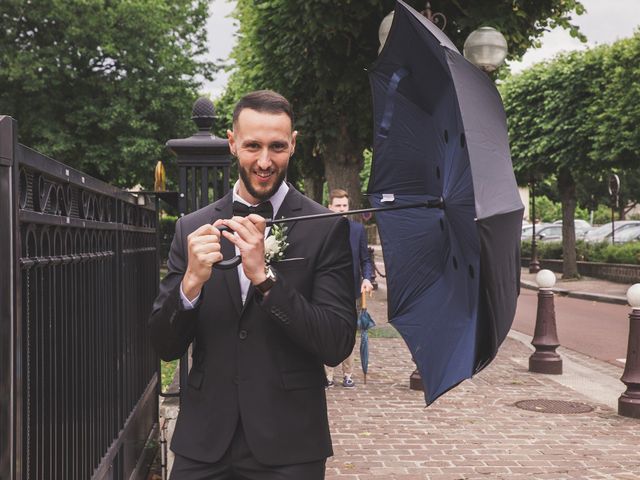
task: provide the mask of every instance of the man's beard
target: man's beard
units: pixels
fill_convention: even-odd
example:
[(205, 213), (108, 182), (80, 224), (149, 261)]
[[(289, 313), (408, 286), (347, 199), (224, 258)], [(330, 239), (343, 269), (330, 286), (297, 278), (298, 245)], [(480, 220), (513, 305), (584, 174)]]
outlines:
[(272, 187), (265, 191), (261, 192), (257, 191), (253, 186), (250, 180), (251, 179), (251, 175), (250, 171), (244, 168), (239, 168), (239, 173), (242, 181), (248, 193), (253, 197), (261, 201), (266, 201), (274, 195), (285, 179), (286, 175), (286, 169), (281, 170), (277, 175)]

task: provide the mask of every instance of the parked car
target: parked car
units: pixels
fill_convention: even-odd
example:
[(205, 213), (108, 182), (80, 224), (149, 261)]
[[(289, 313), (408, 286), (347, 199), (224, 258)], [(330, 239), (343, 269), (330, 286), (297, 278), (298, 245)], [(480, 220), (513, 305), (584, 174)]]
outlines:
[(616, 230), (614, 239), (614, 243), (617, 244), (626, 243), (640, 240), (640, 225), (632, 226), (625, 229), (619, 232)]
[[(589, 243), (606, 242), (611, 242), (612, 224), (610, 222), (599, 227), (590, 230), (585, 236), (584, 240)], [(631, 220), (627, 221), (618, 221), (614, 222), (615, 226), (615, 236), (617, 237), (621, 233), (630, 228), (640, 226), (640, 221)]]
[(521, 239), (523, 241), (530, 240), (531, 238), (533, 226), (531, 225), (524, 225), (522, 226)]
[[(576, 239), (584, 239), (586, 233), (590, 231), (593, 227), (587, 221), (580, 219), (574, 219), (574, 227)], [(562, 225), (563, 221), (561, 220), (557, 220), (552, 223), (558, 225), (556, 224)]]
[(562, 225), (552, 224), (545, 224), (547, 225), (536, 226), (536, 239), (539, 241), (546, 242), (557, 241), (562, 242)]
[[(547, 223), (535, 224), (536, 239), (539, 241), (562, 241), (562, 229), (561, 225), (549, 224)], [(522, 228), (521, 241), (530, 241), (532, 236), (533, 225), (523, 226)]]

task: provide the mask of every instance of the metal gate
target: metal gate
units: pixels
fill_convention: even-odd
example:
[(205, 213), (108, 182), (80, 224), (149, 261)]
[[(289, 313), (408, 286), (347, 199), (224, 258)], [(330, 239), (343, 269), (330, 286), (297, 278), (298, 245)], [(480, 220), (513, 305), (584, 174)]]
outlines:
[(156, 236), (156, 214), (152, 206), (138, 205), (135, 196), (86, 175), (18, 143), (16, 122), (8, 116), (0, 116), (0, 479), (120, 479), (134, 477), (145, 462), (145, 444), (157, 427), (157, 358), (146, 334), (146, 323), (158, 284)]

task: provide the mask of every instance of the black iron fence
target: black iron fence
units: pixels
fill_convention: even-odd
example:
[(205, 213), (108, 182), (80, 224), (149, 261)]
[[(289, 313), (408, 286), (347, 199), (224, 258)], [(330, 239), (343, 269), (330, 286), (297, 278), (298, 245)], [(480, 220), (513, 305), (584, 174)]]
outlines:
[(156, 214), (152, 207), (138, 205), (135, 196), (97, 180), (17, 143), (15, 120), (0, 116), (0, 479), (48, 479), (129, 478), (143, 470), (146, 442), (157, 426), (157, 358), (146, 335), (146, 323), (157, 288)]

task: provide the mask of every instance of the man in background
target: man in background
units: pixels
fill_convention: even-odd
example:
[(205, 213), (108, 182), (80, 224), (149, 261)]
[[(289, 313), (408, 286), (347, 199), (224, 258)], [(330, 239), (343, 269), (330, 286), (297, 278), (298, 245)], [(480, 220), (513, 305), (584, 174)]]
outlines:
[[(372, 279), (373, 277), (373, 267), (369, 253), (365, 229), (361, 223), (349, 220), (350, 239), (350, 243), (353, 259), (353, 270), (355, 290), (354, 295), (357, 307), (362, 294), (367, 294), (373, 291)], [(345, 190), (339, 189), (335, 189), (330, 192), (328, 208), (335, 212), (345, 212), (349, 210), (349, 199), (348, 194)], [(353, 372), (353, 350), (350, 355), (341, 363), (341, 367), (343, 375), (342, 386), (347, 388), (351, 388), (355, 387), (355, 383), (352, 378)], [(327, 366), (326, 369), (328, 387), (335, 385), (334, 368)]]

